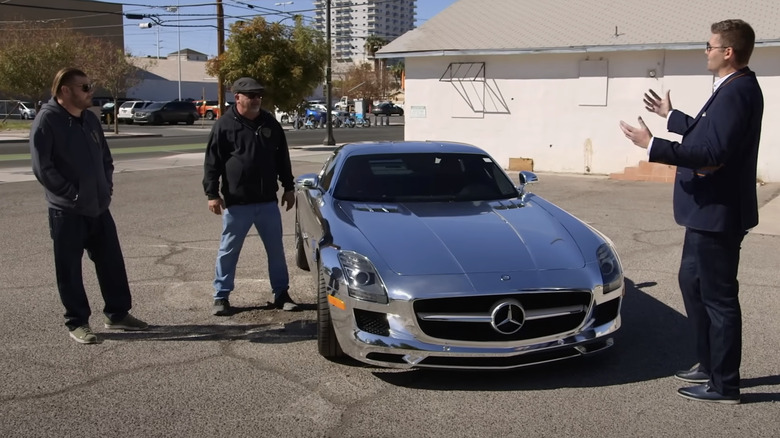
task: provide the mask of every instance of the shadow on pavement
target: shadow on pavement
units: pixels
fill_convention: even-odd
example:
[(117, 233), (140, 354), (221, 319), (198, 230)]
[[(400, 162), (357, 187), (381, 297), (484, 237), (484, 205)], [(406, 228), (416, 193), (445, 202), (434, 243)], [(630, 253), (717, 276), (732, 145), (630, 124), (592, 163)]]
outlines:
[(99, 339), (125, 342), (144, 341), (230, 341), (245, 340), (251, 342), (274, 344), (313, 340), (316, 336), (316, 322), (311, 320), (297, 320), (285, 323), (251, 324), (216, 324), (192, 325), (151, 326), (148, 331), (134, 332), (130, 331), (104, 332), (98, 333)]

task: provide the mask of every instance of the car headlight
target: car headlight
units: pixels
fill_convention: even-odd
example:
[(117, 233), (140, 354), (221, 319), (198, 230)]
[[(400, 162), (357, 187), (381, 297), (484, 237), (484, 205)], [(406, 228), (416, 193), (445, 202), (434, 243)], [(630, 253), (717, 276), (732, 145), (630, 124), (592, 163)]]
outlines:
[(367, 301), (384, 304), (388, 302), (387, 294), (384, 285), (375, 268), (368, 258), (362, 255), (352, 251), (340, 251), (338, 257), (343, 270), (344, 280), (346, 281), (349, 295), (354, 298)]
[(597, 250), (597, 257), (603, 285), (603, 293), (607, 293), (619, 288), (622, 285), (623, 281), (622, 269), (618, 258), (612, 247), (608, 243), (603, 243)]

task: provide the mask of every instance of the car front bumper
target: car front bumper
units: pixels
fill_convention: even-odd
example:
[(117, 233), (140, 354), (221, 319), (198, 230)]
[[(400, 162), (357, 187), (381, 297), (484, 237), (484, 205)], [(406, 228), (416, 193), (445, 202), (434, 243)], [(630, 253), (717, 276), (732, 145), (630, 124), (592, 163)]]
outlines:
[(362, 362), (384, 367), (399, 368), (501, 369), (508, 369), (549, 362), (595, 353), (614, 345), (611, 335), (621, 327), (620, 310), (624, 288), (620, 288), (611, 299), (598, 304), (594, 303), (588, 308), (586, 317), (572, 330), (536, 338), (519, 340), (485, 342), (436, 338), (420, 329), (419, 318), (409, 301), (392, 301), (387, 305), (377, 305), (352, 299), (347, 300), (346, 310), (330, 306), (331, 318), (338, 341), (345, 354)]

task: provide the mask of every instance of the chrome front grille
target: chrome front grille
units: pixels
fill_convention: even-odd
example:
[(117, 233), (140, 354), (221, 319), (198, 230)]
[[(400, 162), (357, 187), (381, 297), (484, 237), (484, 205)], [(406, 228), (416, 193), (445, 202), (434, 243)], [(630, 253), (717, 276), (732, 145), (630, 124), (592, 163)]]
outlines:
[(425, 335), (438, 339), (456, 341), (499, 342), (529, 340), (553, 336), (571, 331), (582, 325), (587, 314), (592, 300), (591, 291), (535, 291), (519, 292), (515, 294), (459, 297), (416, 300), (413, 305), (418, 325)]

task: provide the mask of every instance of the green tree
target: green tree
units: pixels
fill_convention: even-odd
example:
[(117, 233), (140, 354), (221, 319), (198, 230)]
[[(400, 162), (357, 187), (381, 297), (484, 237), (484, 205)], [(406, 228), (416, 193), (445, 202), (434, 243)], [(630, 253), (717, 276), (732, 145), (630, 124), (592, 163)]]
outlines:
[(86, 53), (84, 39), (81, 35), (55, 24), (41, 30), (39, 22), (34, 29), (31, 24), (20, 24), (1, 26), (0, 31), (3, 36), (3, 43), (0, 47), (0, 90), (9, 97), (34, 100), (45, 100), (50, 96), (51, 84), (56, 73), (63, 67), (78, 65), (84, 58)]
[(245, 76), (252, 77), (261, 82), (266, 88), (263, 103), (266, 109), (273, 110), (274, 106), (284, 111), (291, 111), (323, 81), (325, 64), (328, 56), (326, 43), (322, 37), (315, 29), (303, 25), (302, 17), (296, 15), (294, 26), (286, 26), (279, 23), (269, 23), (261, 16), (247, 22), (240, 21), (233, 24), (230, 30), (230, 36), (226, 42), (226, 49), (222, 55), (207, 62), (207, 72), (215, 77), (221, 73), (228, 87), (237, 79)]
[(10, 97), (21, 99), (46, 100), (51, 96), (51, 84), (57, 72), (64, 67), (74, 67), (82, 69), (100, 88), (116, 99), (139, 81), (138, 68), (132, 66), (121, 48), (99, 38), (89, 37), (66, 28), (59, 24), (24, 23), (0, 27), (5, 41), (0, 47), (0, 91)]
[(405, 70), (405, 65), (403, 61), (400, 61), (392, 65), (388, 68), (390, 72), (398, 84), (400, 84)]
[(369, 35), (366, 39), (364, 47), (369, 58), (374, 58), (377, 51), (388, 43), (387, 39), (374, 35)]

